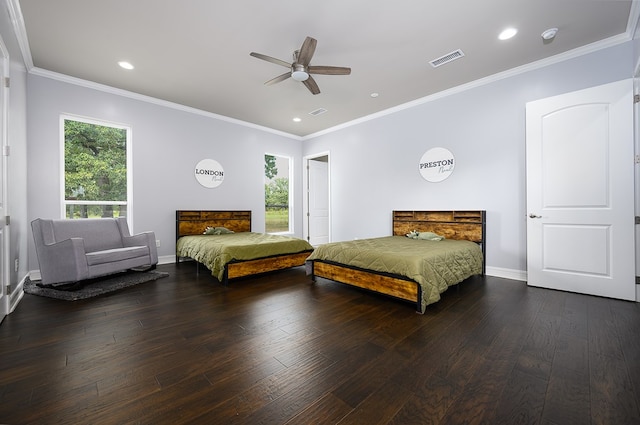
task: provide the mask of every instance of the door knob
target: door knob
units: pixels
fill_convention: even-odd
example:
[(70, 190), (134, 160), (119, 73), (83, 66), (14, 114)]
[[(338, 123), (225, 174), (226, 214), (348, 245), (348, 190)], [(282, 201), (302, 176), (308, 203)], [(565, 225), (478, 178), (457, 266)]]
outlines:
[(542, 218), (542, 216), (534, 214), (535, 213), (530, 213), (529, 216), (529, 218)]

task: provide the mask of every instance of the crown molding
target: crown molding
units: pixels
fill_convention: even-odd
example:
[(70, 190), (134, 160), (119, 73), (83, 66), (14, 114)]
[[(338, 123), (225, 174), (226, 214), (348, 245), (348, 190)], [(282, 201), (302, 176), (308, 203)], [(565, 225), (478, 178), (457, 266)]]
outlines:
[(631, 40), (629, 32), (616, 36), (549, 57), (535, 62), (530, 63), (461, 85), (421, 98), (369, 115), (302, 137), (303, 140), (308, 140), (388, 115), (431, 102), (446, 97), (518, 75), (572, 59), (607, 48), (615, 46)]
[(28, 72), (32, 75), (39, 76), (107, 93), (140, 101), (157, 105), (219, 120), (277, 135), (296, 140), (303, 140), (300, 136), (295, 135), (267, 127), (240, 120), (172, 102), (137, 93), (90, 81), (34, 67)]
[[(625, 33), (534, 62), (464, 84), (372, 114), (305, 136), (299, 136), (263, 126), (171, 102), (93, 82), (41, 69), (34, 67), (27, 36), (26, 29), (18, 0), (7, 0), (9, 12), (27, 72), (36, 75), (125, 97), (219, 120), (273, 134), (298, 141), (305, 141), (401, 111), (517, 75), (558, 63), (630, 41), (635, 38), (640, 16), (640, 1), (632, 0), (627, 29)], [(636, 67), (636, 75), (640, 74), (640, 60)]]
[(21, 10), (19, 0), (6, 0), (8, 10), (13, 26), (14, 32), (16, 36), (19, 47), (21, 51), (23, 61), (28, 73), (33, 67), (33, 62), (26, 31), (26, 28)]

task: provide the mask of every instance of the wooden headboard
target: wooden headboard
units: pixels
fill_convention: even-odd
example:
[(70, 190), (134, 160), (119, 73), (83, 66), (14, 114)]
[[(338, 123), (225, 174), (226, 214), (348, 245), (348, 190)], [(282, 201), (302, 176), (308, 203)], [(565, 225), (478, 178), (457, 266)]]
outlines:
[(482, 251), (483, 258), (482, 271), (482, 275), (485, 275), (486, 265), (486, 246), (485, 242), (486, 222), (486, 211), (482, 210), (466, 210), (462, 211), (393, 211), (393, 236), (404, 236), (413, 230), (420, 232), (432, 232), (449, 239), (473, 241), (479, 245)]
[(416, 230), (420, 232), (432, 232), (441, 235), (448, 239), (469, 240), (484, 245), (486, 224), (486, 212), (483, 210), (467, 210), (463, 211), (393, 211), (393, 236), (403, 236), (411, 231)]
[(247, 232), (251, 231), (251, 211), (244, 210), (236, 211), (223, 211), (219, 210), (215, 211), (207, 210), (176, 210), (176, 239), (188, 235), (202, 235), (207, 227), (224, 227), (235, 232)]

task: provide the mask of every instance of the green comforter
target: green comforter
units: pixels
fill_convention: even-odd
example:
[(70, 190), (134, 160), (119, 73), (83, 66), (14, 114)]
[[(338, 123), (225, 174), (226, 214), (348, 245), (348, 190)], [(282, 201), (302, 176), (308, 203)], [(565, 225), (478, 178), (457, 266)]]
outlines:
[(324, 244), (316, 248), (307, 260), (324, 260), (365, 269), (405, 276), (419, 283), (422, 289), (422, 312), (427, 305), (436, 302), (440, 299), (440, 294), (450, 286), (456, 284), (473, 275), (482, 273), (483, 257), (481, 249), (478, 244), (472, 242), (445, 239), (440, 241), (413, 239), (402, 236), (401, 235)]
[(284, 254), (292, 254), (314, 249), (309, 243), (302, 239), (287, 236), (248, 232), (242, 232), (220, 235), (204, 235), (184, 236), (178, 239), (175, 252), (178, 256), (191, 258), (205, 265), (219, 281), (223, 281), (225, 265), (232, 261), (249, 260)]

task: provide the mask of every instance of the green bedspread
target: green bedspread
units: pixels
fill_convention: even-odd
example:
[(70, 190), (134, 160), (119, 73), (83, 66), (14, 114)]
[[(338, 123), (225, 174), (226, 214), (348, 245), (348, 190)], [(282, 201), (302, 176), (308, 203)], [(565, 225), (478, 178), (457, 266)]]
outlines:
[(419, 283), (422, 289), (422, 311), (427, 305), (438, 301), (441, 295), (449, 286), (454, 285), (473, 275), (482, 273), (483, 259), (482, 251), (478, 244), (472, 242), (446, 239), (439, 241), (413, 239), (402, 236), (401, 235), (324, 244), (316, 248), (307, 260), (324, 260), (374, 271), (390, 273), (407, 277)]
[(308, 242), (302, 239), (287, 236), (248, 232), (242, 232), (220, 235), (205, 235), (183, 236), (178, 239), (175, 252), (178, 256), (191, 258), (205, 265), (219, 281), (223, 281), (225, 265), (232, 261), (250, 260), (277, 255), (298, 253), (314, 249)]

